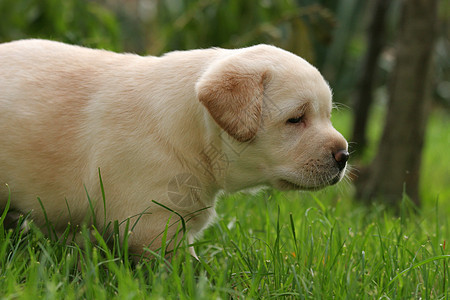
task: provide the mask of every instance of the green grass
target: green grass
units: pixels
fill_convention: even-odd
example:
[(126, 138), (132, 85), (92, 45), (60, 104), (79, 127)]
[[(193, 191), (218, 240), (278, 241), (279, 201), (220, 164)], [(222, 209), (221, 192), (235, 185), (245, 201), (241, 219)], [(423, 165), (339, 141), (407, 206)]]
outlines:
[[(352, 187), (346, 183), (314, 194), (293, 192), (283, 193), (273, 190), (264, 190), (252, 195), (240, 193), (222, 197), (218, 204), (218, 220), (195, 245), (200, 262), (189, 256), (186, 243), (182, 243), (170, 262), (163, 258), (164, 249), (155, 255), (155, 259), (134, 264), (129, 261), (126, 252), (114, 236), (113, 247), (108, 248), (99, 234), (95, 235), (98, 241), (96, 245), (91, 244), (88, 231), (84, 229), (84, 245), (71, 244), (67, 245), (45, 237), (34, 226), (26, 235), (19, 229), (5, 231), (0, 220), (0, 299), (183, 299), (276, 298), (301, 299), (450, 299), (450, 245), (449, 207), (448, 171), (443, 162), (448, 162), (448, 117), (437, 113), (431, 120), (424, 162), (424, 178), (422, 189), (424, 204), (422, 209), (416, 209), (405, 196), (401, 201), (400, 215), (396, 216), (390, 209), (377, 204), (365, 207), (352, 199)], [(344, 131), (349, 118), (346, 113), (338, 113), (337, 127)]]

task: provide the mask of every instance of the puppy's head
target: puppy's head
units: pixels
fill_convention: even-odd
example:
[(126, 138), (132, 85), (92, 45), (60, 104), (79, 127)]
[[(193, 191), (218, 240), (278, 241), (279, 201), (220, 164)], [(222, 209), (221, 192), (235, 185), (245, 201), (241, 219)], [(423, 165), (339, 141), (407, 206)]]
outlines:
[(296, 55), (272, 46), (261, 45), (225, 53), (226, 57), (212, 64), (201, 77), (196, 86), (198, 98), (218, 125), (232, 138), (241, 143), (248, 143), (246, 150), (239, 155), (241, 166), (248, 176), (254, 175), (253, 182), (257, 184), (269, 184), (280, 189), (298, 189), (313, 190), (337, 183), (344, 175), (348, 156), (346, 140), (333, 127), (330, 120), (332, 105), (330, 88), (316, 68)]

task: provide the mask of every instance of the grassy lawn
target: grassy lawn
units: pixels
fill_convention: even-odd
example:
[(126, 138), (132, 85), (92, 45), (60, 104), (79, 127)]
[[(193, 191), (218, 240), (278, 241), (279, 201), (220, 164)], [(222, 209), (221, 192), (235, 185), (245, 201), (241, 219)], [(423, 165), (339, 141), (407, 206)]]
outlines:
[[(355, 299), (450, 299), (450, 231), (449, 140), (450, 124), (448, 115), (438, 112), (433, 115), (429, 126), (424, 162), (422, 186), (423, 208), (415, 209), (407, 198), (401, 199), (401, 213), (395, 216), (390, 208), (377, 204), (367, 207), (352, 199), (353, 187), (347, 183), (316, 193), (280, 192), (268, 189), (252, 194), (241, 193), (221, 197), (218, 203), (218, 219), (197, 242), (196, 249), (201, 261), (196, 260), (189, 255), (185, 243), (181, 244), (170, 262), (160, 256), (153, 260), (133, 264), (128, 260), (126, 250), (117, 245), (112, 248), (105, 247), (100, 236), (98, 245), (94, 246), (85, 238), (83, 250), (75, 244), (64, 245), (45, 237), (35, 228), (25, 235), (19, 230), (5, 231), (0, 227), (0, 299), (111, 299), (226, 299), (230, 298)], [(336, 127), (348, 136), (349, 113), (341, 112), (335, 115)], [(374, 128), (371, 137), (380, 133)]]

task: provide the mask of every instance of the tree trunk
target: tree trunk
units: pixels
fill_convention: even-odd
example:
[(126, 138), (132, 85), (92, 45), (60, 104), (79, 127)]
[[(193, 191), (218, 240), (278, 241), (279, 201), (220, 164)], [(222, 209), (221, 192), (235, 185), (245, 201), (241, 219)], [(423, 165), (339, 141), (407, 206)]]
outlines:
[(376, 0), (374, 4), (372, 19), (371, 19), (368, 31), (368, 41), (367, 50), (362, 63), (361, 73), (357, 88), (357, 92), (355, 97), (354, 108), (353, 134), (351, 140), (353, 149), (357, 155), (365, 148), (367, 143), (366, 132), (368, 117), (373, 98), (373, 85), (377, 69), (377, 63), (381, 52), (385, 44), (386, 35), (385, 34), (385, 24), (386, 14), (391, 0)]
[(407, 0), (403, 2), (401, 23), (396, 48), (396, 62), (390, 83), (388, 112), (383, 133), (377, 153), (366, 174), (362, 174), (360, 183), (357, 187), (358, 196), (364, 199), (371, 199), (375, 198), (389, 204), (394, 204), (400, 200), (404, 190), (413, 201), (419, 204), (419, 180), (422, 151), (429, 106), (431, 100), (429, 92), (430, 72), (437, 26), (437, 8), (438, 0)]

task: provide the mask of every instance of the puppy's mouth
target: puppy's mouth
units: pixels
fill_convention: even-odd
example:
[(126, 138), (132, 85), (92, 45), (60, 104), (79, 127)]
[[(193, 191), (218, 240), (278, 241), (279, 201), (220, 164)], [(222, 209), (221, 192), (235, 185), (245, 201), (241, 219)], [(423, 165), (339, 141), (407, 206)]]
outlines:
[(277, 188), (281, 189), (282, 190), (299, 190), (312, 191), (316, 191), (331, 185), (334, 185), (340, 181), (342, 177), (342, 173), (340, 171), (338, 174), (334, 176), (329, 179), (325, 179), (320, 182), (317, 183), (319, 184), (311, 185), (304, 185), (298, 184), (286, 179), (279, 179), (277, 183)]
[(284, 179), (280, 179), (277, 183), (278, 183), (277, 189), (278, 188), (282, 190), (303, 190), (312, 191), (320, 189), (320, 187), (312, 187), (302, 186), (292, 182)]

